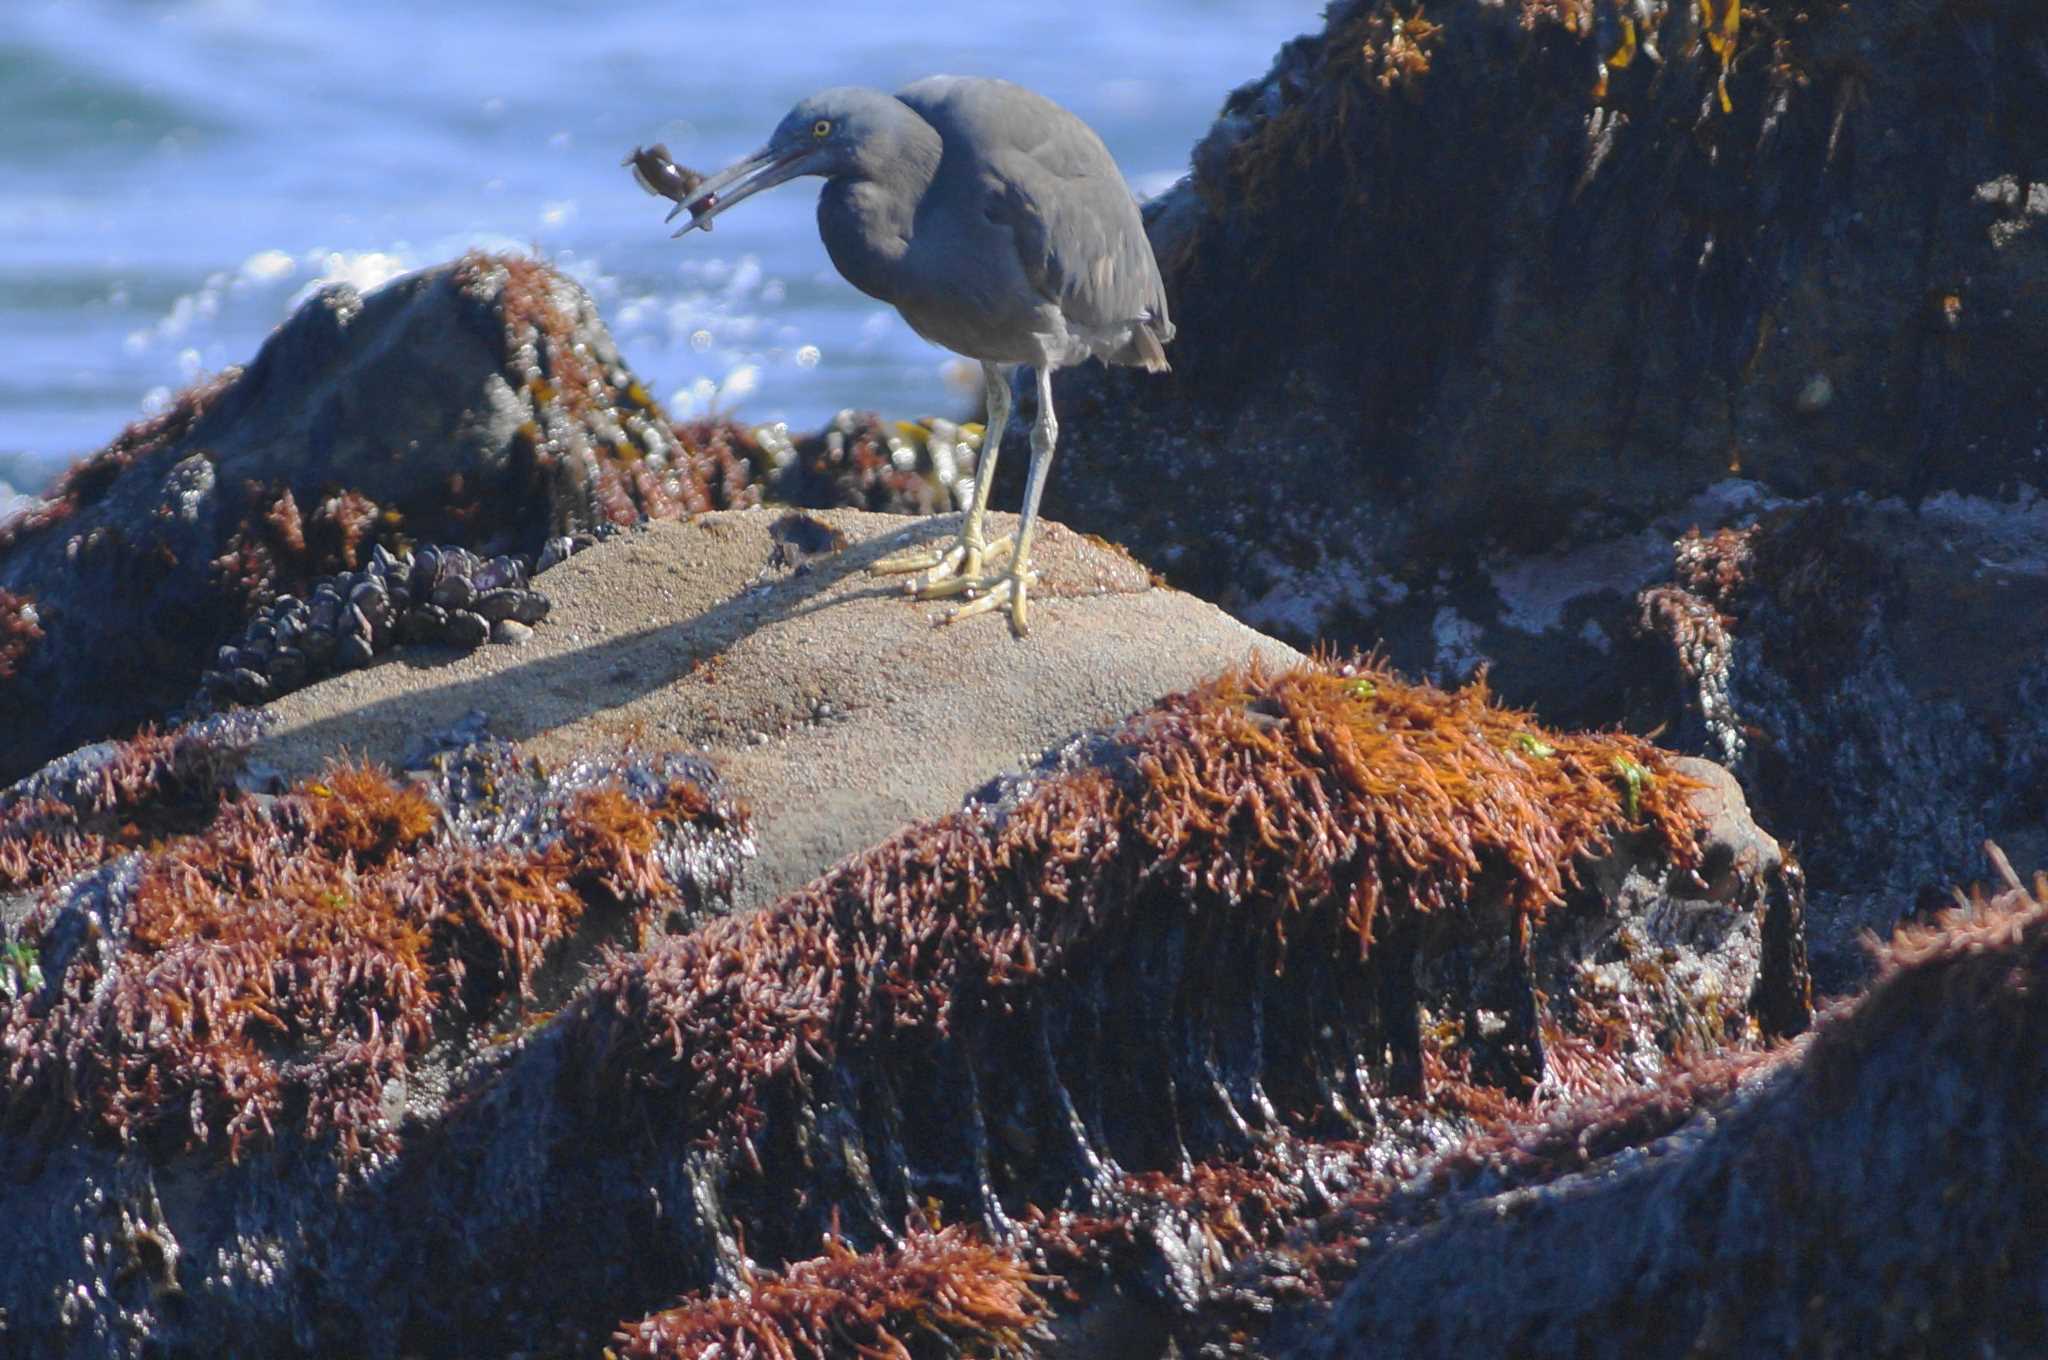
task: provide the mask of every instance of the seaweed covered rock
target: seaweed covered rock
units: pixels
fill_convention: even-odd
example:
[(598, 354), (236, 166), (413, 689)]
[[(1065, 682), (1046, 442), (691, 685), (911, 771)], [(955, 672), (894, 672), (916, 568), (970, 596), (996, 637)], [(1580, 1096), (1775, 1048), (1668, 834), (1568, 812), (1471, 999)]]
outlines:
[(467, 743), (433, 754), (418, 779), (401, 784), (379, 767), (339, 762), (278, 797), (243, 796), (227, 777), (242, 770), (257, 719), (239, 712), (68, 757), (0, 796), (0, 882), (43, 887), (32, 910), (9, 930), (11, 946), (33, 958), (40, 982), (0, 1015), (0, 1049), (7, 1057), (0, 1126), (52, 1138), (74, 1131), (153, 1149), (239, 1154), (280, 1138), (338, 1140), (345, 1162), (394, 1144), (407, 1083), (457, 1023), (495, 1021), (512, 1001), (543, 1005), (561, 992), (565, 945), (694, 922), (725, 905), (747, 849), (745, 817), (703, 761), (667, 755), (541, 770), (501, 743)]
[(1713, 756), (1734, 768), (1767, 824), (1798, 845), (1811, 881), (1814, 971), (1826, 990), (1848, 993), (1867, 981), (1869, 959), (1858, 938), (1865, 929), (1885, 937), (1901, 918), (1942, 904), (1976, 872), (1987, 836), (2025, 863), (2048, 857), (2041, 816), (2048, 787), (2048, 716), (2044, 716), (2042, 657), (2048, 654), (2048, 564), (2040, 557), (2048, 506), (2031, 496), (2003, 502), (1950, 493), (1911, 508), (1897, 501), (1820, 498), (1780, 505), (1712, 532), (1692, 531), (1677, 541), (1670, 577), (1640, 595), (1632, 721), (1665, 728), (1667, 743)]
[(280, 594), (305, 595), (315, 577), (365, 566), (373, 545), (443, 542), (484, 553), (538, 552), (548, 536), (748, 501), (753, 470), (724, 449), (692, 447), (675, 431), (625, 366), (587, 295), (536, 260), (475, 255), (397, 280), (367, 295), (337, 284), (308, 301), (272, 335), (252, 362), (195, 387), (66, 473), (45, 503), (0, 527), (0, 778), (16, 778), (63, 751), (171, 712), (186, 700), (219, 646)]
[[(66, 1061), (84, 1075), (57, 1115), (9, 1135), (0, 1222), (36, 1226), (0, 1256), (10, 1339), (58, 1356), (120, 1355), (136, 1336), (172, 1350), (284, 1349), (383, 1356), (591, 1349), (610, 1332), (628, 1354), (681, 1355), (733, 1337), (799, 1354), (827, 1338), (887, 1349), (914, 1337), (1012, 1353), (1194, 1331), (1239, 1263), (1411, 1158), (1569, 1096), (1639, 1087), (1703, 1044), (1753, 1046), (1773, 988), (1785, 1014), (1804, 1005), (1796, 980), (1773, 974), (1768, 939), (1797, 880), (1725, 784), (1630, 737), (1553, 733), (1473, 690), (1446, 695), (1373, 668), (1241, 669), (1080, 739), (940, 818), (908, 827), (762, 912), (713, 920), (609, 957), (588, 985), (432, 1081), (416, 1075), (404, 993), (460, 1023), (475, 985), (507, 1006), (549, 938), (545, 914), (498, 915), (494, 893), (395, 895), (385, 883), (440, 873), (448, 857), (549, 855), (547, 836), (497, 839), (472, 821), (536, 803), (467, 754), (412, 791), (363, 766), (331, 771), (275, 801), (235, 801), (204, 834), (172, 839), (69, 884), (26, 931), (45, 981), (8, 1013), (14, 1084)], [(442, 903), (339, 992), (324, 984), (317, 949), (283, 976), (241, 942), (205, 972), (140, 927), (169, 899), (233, 932), (274, 918), (238, 827), (254, 816), (304, 865), (296, 931), (319, 931), (331, 913)], [(108, 1031), (93, 1016), (182, 1006), (187, 975), (217, 991), (272, 979), (259, 1004), (209, 1013), (266, 1036), (229, 1081), (234, 1045), (187, 1044), (178, 1018)], [(404, 1054), (406, 1114), (391, 1116), (375, 1064), (314, 1061), (321, 1042)], [(646, 886), (617, 831), (566, 861), (628, 895)], [(1129, 1299), (1138, 1332), (1088, 1322), (1074, 1299)], [(356, 867), (349, 903), (321, 906), (316, 884), (340, 852)], [(630, 780), (590, 828), (659, 815)], [(94, 1055), (125, 1043), (139, 1051), (110, 1068)], [(130, 996), (142, 968), (166, 985)]]
[(1901, 932), (1877, 957), (1878, 979), (1867, 995), (1827, 1018), (1812, 1036), (1778, 1052), (1681, 1071), (1652, 1088), (1475, 1142), (1402, 1190), (1363, 1197), (1242, 1275), (1253, 1299), (1284, 1301), (1320, 1269), (1347, 1281), (1333, 1307), (1304, 1306), (1279, 1325), (1262, 1316), (1263, 1353), (1294, 1357), (1675, 1357), (1705, 1354), (2029, 1355), (2048, 1345), (2040, 1299), (2048, 1261), (2037, 1226), (2048, 1209), (2043, 1051), (2024, 1037), (2047, 1021), (2041, 975), (2048, 962), (2048, 880), (2037, 879)]
[(0, 791), (0, 921), (19, 916), (36, 892), (99, 865), (125, 850), (138, 849), (166, 835), (191, 831), (210, 822), (266, 722), (260, 713), (242, 711), (208, 718), (163, 733), (147, 729), (129, 739), (83, 747)]
[[(649, 1237), (672, 1244), (670, 1288), (692, 1285), (703, 1296), (626, 1330), (636, 1338), (750, 1293), (753, 1267), (809, 1256), (826, 1231), (879, 1251), (931, 1204), (1084, 1279), (1100, 1269), (1145, 1299), (1155, 1346), (1253, 1232), (1236, 1198), (1263, 1184), (1284, 1220), (1379, 1166), (1437, 1144), (1541, 1091), (1629, 1081), (1706, 1034), (1740, 1043), (1779, 858), (1711, 821), (1692, 776), (1634, 739), (1551, 734), (1473, 690), (1454, 696), (1412, 687), (1379, 670), (1233, 675), (1080, 742), (945, 819), (911, 828), (760, 915), (718, 923), (623, 963), (473, 1109), (530, 1108), (536, 1081), (552, 1085), (567, 1122), (533, 1146), (591, 1148), (583, 1127), (688, 1129), (688, 1154), (628, 1135), (614, 1145), (669, 1208)], [(1686, 933), (1659, 920), (1691, 920), (1691, 961), (1724, 975), (1704, 1006), (1652, 971)], [(1633, 871), (1670, 888), (1645, 901), (1598, 891)], [(727, 1056), (709, 1069), (688, 1058), (710, 1042)], [(471, 1336), (482, 1319), (448, 1317), (443, 1326)], [(1700, 867), (1723, 882), (1683, 889)], [(1631, 1024), (1654, 1009), (1670, 1023)]]
[[(454, 738), (402, 781), (382, 768), (340, 762), (277, 797), (242, 791), (254, 714), (240, 712), (68, 757), (4, 794), (0, 865), (25, 859), (40, 885), (28, 910), (0, 912), (0, 1313), (0, 1340), (9, 1352), (117, 1356), (180, 1345), (186, 1296), (234, 1295), (242, 1309), (218, 1346), (292, 1349), (293, 1324), (270, 1313), (260, 1281), (268, 1266), (440, 1119), (463, 1065), (489, 1061), (505, 1027), (531, 1023), (571, 992), (599, 946), (686, 926), (725, 906), (748, 844), (745, 814), (702, 760), (664, 753), (543, 768), (502, 743)], [(377, 1229), (354, 1246), (372, 1253)]]

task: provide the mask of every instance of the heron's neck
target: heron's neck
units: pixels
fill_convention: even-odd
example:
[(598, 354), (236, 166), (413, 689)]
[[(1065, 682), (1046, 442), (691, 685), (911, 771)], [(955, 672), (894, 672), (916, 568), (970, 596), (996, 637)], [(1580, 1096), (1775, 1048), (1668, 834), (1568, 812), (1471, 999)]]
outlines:
[(852, 170), (829, 179), (819, 201), (820, 231), (835, 266), (855, 286), (875, 297), (892, 300), (902, 259), (914, 234), (918, 207), (938, 170), (943, 141), (927, 121), (900, 103), (901, 116), (890, 120), (886, 133), (864, 146)]

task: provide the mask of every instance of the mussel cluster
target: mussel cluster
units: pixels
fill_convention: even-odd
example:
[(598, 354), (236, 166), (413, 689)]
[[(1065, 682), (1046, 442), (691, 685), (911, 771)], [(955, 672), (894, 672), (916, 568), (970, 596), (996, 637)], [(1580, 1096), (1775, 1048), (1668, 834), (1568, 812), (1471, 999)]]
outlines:
[(318, 579), (306, 598), (288, 594), (259, 609), (239, 639), (219, 649), (216, 666), (202, 675), (200, 696), (211, 706), (263, 703), (328, 674), (366, 666), (375, 655), (401, 642), (430, 642), (472, 649), (494, 639), (513, 643), (549, 614), (550, 600), (530, 585), (529, 577), (597, 540), (588, 534), (548, 541), (534, 570), (522, 556), (502, 555), (486, 558), (461, 547), (432, 545), (395, 555), (376, 544), (363, 568)]

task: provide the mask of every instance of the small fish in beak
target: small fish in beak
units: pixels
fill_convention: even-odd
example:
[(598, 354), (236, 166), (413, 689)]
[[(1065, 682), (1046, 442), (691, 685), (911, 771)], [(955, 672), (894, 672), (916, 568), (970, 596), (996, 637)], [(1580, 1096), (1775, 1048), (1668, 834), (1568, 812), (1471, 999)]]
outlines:
[[(645, 148), (636, 147), (621, 163), (630, 168), (637, 183), (650, 194), (670, 199), (676, 204), (666, 216), (670, 221), (689, 204), (689, 198), (705, 180), (704, 175), (674, 162), (664, 143)], [(715, 194), (695, 206), (693, 218), (716, 204)], [(707, 221), (702, 224), (708, 232), (712, 224)]]
[(693, 229), (711, 230), (714, 217), (752, 195), (806, 173), (821, 173), (815, 168), (823, 164), (821, 149), (805, 146), (782, 148), (770, 145), (701, 180), (678, 201), (678, 210), (688, 209), (692, 219), (672, 235), (681, 236)]

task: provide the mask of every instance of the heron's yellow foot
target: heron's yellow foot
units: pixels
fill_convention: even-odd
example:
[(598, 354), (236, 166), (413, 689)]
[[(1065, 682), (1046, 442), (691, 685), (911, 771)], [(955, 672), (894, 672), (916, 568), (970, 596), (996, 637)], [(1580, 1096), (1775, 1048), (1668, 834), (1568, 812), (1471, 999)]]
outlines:
[(947, 550), (921, 549), (878, 560), (869, 569), (872, 574), (921, 573), (905, 585), (905, 592), (923, 600), (969, 593), (995, 585), (1000, 578), (988, 568), (989, 559), (1010, 548), (1012, 537), (1008, 534), (990, 543), (976, 543), (964, 535)]
[(1013, 569), (992, 583), (984, 581), (969, 588), (986, 591), (967, 603), (946, 612), (938, 621), (943, 626), (1009, 605), (1012, 635), (1022, 638), (1028, 635), (1028, 587), (1038, 581), (1037, 574), (1026, 568), (1020, 571), (1013, 565)]

